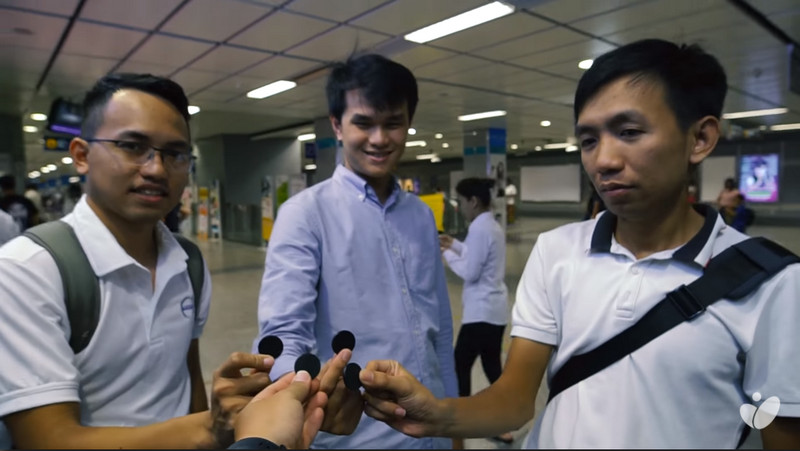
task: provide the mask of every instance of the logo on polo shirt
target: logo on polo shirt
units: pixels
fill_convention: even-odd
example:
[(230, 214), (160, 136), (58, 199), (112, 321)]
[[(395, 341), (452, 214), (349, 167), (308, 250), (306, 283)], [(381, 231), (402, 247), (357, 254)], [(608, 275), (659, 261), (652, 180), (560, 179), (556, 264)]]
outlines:
[[(740, 406), (740, 415), (744, 422), (750, 427), (759, 430), (768, 426), (775, 418), (778, 414), (780, 407), (780, 400), (776, 395), (768, 398), (762, 403), (758, 407), (751, 404), (744, 404)], [(762, 397), (759, 392), (755, 392), (752, 397), (754, 402), (759, 402)]]
[(189, 318), (193, 317), (194, 303), (193, 298), (189, 297), (183, 299), (181, 303), (181, 312), (185, 318)]

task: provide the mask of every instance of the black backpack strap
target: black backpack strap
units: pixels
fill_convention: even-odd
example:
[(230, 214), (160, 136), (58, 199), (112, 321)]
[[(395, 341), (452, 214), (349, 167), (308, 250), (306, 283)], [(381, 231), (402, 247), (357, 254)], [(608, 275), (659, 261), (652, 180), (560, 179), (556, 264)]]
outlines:
[(202, 294), (202, 290), (204, 282), (204, 270), (202, 253), (195, 243), (184, 237), (177, 234), (172, 234), (188, 255), (187, 268), (191, 281), (194, 299), (194, 304), (195, 318), (197, 318), (199, 305)]
[(682, 285), (671, 292), (632, 326), (591, 351), (571, 357), (556, 373), (549, 384), (550, 392), (548, 402), (563, 391), (597, 373), (643, 346), (668, 330), (703, 313), (707, 307), (722, 298), (737, 300), (751, 293), (765, 281), (789, 265), (800, 262), (800, 258), (774, 242), (759, 237), (746, 240), (728, 248), (710, 261), (702, 276), (687, 286)]
[(72, 227), (61, 220), (48, 222), (28, 229), (22, 234), (47, 250), (53, 258), (60, 272), (65, 296), (64, 300), (71, 331), (69, 342), (70, 346), (75, 354), (81, 352), (89, 343), (99, 322), (100, 312), (100, 290), (98, 280), (85, 253), (78, 240)]

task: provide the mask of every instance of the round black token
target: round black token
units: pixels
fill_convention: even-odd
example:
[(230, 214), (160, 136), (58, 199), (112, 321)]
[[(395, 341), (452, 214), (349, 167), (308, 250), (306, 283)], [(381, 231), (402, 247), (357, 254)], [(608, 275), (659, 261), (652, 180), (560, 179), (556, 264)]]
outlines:
[(272, 356), (272, 357), (277, 359), (281, 354), (283, 350), (283, 345), (282, 340), (278, 337), (274, 335), (269, 335), (260, 340), (258, 347), (258, 353)]
[(361, 368), (357, 363), (349, 363), (346, 367), (344, 371), (344, 380), (345, 386), (349, 389), (354, 390), (358, 390), (362, 386), (359, 375)]
[(341, 350), (346, 349), (354, 350), (355, 344), (355, 338), (352, 332), (344, 330), (335, 335), (332, 341), (332, 347), (335, 354), (338, 354)]
[(300, 356), (296, 360), (294, 368), (296, 373), (302, 370), (307, 371), (310, 375), (312, 379), (316, 377), (319, 373), (321, 368), (320, 363), (318, 357), (312, 354), (308, 353)]

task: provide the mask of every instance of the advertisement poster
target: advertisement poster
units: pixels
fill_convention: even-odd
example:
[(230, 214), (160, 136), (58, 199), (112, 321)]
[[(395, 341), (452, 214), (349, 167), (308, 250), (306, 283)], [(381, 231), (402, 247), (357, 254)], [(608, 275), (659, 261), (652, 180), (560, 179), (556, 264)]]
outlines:
[(269, 240), (274, 222), (272, 193), (273, 179), (271, 176), (266, 176), (262, 178), (261, 191), (261, 204), (262, 226), (262, 237), (266, 245)]
[(208, 213), (210, 226), (209, 229), (209, 239), (216, 241), (222, 239), (221, 222), (220, 195), (220, 184), (218, 180), (215, 180), (209, 193)]
[(208, 241), (209, 221), (209, 212), (208, 208), (209, 190), (207, 187), (198, 187), (198, 204), (197, 209), (198, 213), (197, 222), (197, 237), (199, 241)]
[(442, 192), (419, 196), (420, 200), (430, 207), (433, 212), (436, 226), (439, 232), (444, 232), (444, 220), (445, 200)]
[(761, 154), (759, 155), (742, 155), (740, 162), (740, 191), (745, 197), (746, 201), (753, 202), (761, 202), (766, 203), (778, 201), (779, 192), (778, 185), (778, 174), (779, 158), (778, 154)]

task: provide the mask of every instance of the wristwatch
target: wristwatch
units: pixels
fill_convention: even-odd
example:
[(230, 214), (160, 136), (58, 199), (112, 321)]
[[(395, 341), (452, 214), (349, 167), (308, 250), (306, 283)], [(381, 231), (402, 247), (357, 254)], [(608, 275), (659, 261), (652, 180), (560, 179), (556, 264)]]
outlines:
[(285, 445), (278, 445), (268, 440), (262, 438), (256, 437), (247, 437), (249, 438), (240, 439), (233, 444), (227, 449), (254, 449), (258, 450), (265, 449), (286, 449)]

